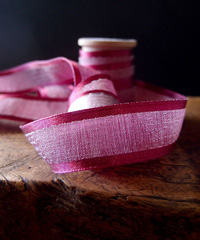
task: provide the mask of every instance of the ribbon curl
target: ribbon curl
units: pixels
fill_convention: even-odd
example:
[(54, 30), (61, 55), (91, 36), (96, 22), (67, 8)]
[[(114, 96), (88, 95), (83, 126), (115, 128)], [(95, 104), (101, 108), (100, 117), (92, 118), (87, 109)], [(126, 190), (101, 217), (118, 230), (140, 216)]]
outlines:
[[(20, 126), (30, 142), (51, 167), (54, 172), (61, 173), (121, 165), (149, 160), (159, 157), (169, 152), (176, 141), (180, 133), (184, 117), (187, 98), (180, 94), (136, 80), (133, 85), (125, 89), (116, 92), (109, 77), (94, 70), (67, 59), (63, 58), (58, 58), (46, 61), (38, 61), (29, 63), (0, 73), (0, 117), (5, 118), (25, 121), (30, 123)], [(69, 107), (72, 107), (72, 112), (67, 112)], [(85, 101), (84, 106), (89, 109), (83, 109), (83, 102)], [(94, 105), (91, 105), (91, 101), (94, 101)], [(105, 97), (98, 98), (100, 95)]]

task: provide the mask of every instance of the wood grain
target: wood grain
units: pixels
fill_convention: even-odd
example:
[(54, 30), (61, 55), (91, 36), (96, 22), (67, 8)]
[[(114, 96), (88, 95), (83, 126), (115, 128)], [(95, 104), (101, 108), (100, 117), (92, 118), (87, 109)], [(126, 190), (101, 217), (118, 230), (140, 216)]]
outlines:
[(168, 155), (149, 162), (93, 171), (88, 171), (66, 174), (54, 174), (44, 160), (40, 158), (21, 132), (18, 127), (18, 123), (2, 120), (0, 122), (0, 239), (160, 239), (200, 239), (200, 97), (190, 97), (187, 106), (187, 111), (181, 135), (173, 151)]

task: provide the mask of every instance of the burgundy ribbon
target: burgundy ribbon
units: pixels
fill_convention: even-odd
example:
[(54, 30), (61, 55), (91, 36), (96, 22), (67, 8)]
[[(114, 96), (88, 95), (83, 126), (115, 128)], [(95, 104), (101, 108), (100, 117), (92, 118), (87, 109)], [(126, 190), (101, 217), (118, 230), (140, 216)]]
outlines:
[[(71, 112), (67, 112), (69, 105), (72, 104), (82, 97), (89, 97), (93, 94), (104, 94), (105, 97), (112, 97), (111, 102), (116, 103), (117, 96), (109, 77), (101, 74), (90, 68), (84, 67), (74, 62), (64, 58), (58, 58), (47, 61), (38, 61), (29, 63), (0, 73), (0, 117), (11, 119), (21, 120), (29, 122), (21, 127), (31, 144), (33, 144), (36, 150), (50, 165), (54, 172), (59, 173), (114, 166), (144, 161), (159, 157), (169, 152), (176, 141), (180, 133), (185, 112), (186, 97), (174, 92), (151, 85), (141, 81), (135, 81), (133, 85), (125, 89), (117, 91), (120, 103), (112, 105), (97, 107)], [(30, 122), (32, 119), (37, 121)], [(130, 53), (124, 52), (125, 55)]]

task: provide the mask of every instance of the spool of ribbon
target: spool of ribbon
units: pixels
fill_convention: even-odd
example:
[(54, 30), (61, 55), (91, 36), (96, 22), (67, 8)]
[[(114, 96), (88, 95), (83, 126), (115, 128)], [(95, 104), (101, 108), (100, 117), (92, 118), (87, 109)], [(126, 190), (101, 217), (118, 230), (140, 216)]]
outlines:
[(113, 82), (116, 89), (117, 90), (125, 89), (129, 88), (133, 85), (134, 73), (134, 61), (133, 50), (137, 45), (137, 41), (133, 39), (126, 39), (128, 40), (123, 39), (97, 38), (79, 38), (78, 41), (78, 45), (82, 47), (79, 52), (79, 63), (84, 66), (88, 67), (105, 74), (108, 74), (111, 78)]
[[(78, 171), (89, 169), (108, 167), (145, 161), (159, 157), (169, 152), (176, 141), (180, 133), (185, 112), (186, 97), (174, 92), (136, 80), (134, 85), (130, 88), (124, 89), (124, 99), (123, 96), (118, 104), (116, 92), (108, 76), (64, 58), (58, 58), (46, 61), (38, 61), (29, 63), (0, 73), (0, 117), (10, 119), (23, 120), (30, 123), (20, 126), (30, 142), (51, 167), (54, 172), (59, 173)], [(94, 101), (99, 94), (104, 96), (107, 102), (100, 107), (97, 102), (104, 101), (100, 96), (93, 106), (88, 100)], [(67, 112), (68, 107), (73, 112)], [(83, 103), (87, 105), (85, 110)]]

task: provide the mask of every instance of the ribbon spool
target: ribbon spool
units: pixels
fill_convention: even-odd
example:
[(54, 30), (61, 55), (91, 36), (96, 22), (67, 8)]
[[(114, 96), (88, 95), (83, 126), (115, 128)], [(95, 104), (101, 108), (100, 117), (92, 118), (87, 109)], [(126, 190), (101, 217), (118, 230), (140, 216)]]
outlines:
[(137, 41), (133, 39), (125, 40), (127, 39), (121, 39), (99, 38), (79, 38), (78, 41), (78, 45), (82, 47), (79, 52), (79, 63), (84, 66), (89, 67), (101, 73), (108, 74), (111, 78), (117, 91), (120, 90), (129, 88), (133, 85), (134, 73), (134, 61), (133, 50), (137, 45)]

